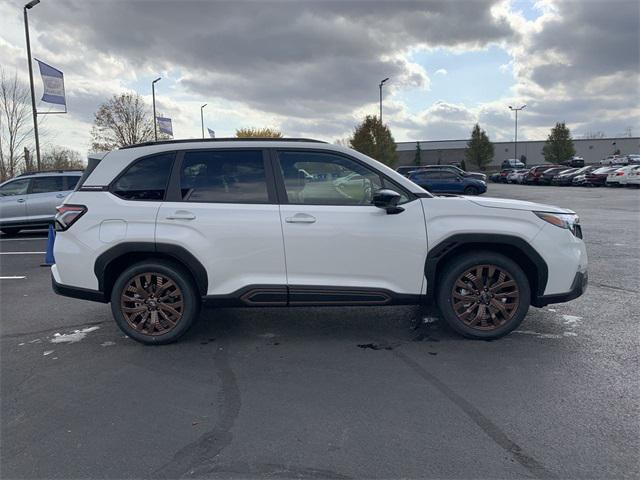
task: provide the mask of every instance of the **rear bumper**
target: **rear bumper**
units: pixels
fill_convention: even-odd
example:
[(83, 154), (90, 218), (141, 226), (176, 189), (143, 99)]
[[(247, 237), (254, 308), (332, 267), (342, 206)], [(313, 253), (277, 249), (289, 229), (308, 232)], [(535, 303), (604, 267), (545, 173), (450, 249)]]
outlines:
[(557, 294), (539, 296), (532, 301), (532, 305), (536, 307), (543, 307), (549, 304), (558, 303), (562, 303), (570, 301), (579, 297), (586, 291), (588, 283), (588, 271), (577, 272), (572, 283), (571, 289), (568, 292)]
[(103, 303), (109, 303), (102, 291), (87, 289), (79, 287), (66, 285), (57, 282), (53, 274), (51, 277), (53, 291), (57, 294), (62, 296)]

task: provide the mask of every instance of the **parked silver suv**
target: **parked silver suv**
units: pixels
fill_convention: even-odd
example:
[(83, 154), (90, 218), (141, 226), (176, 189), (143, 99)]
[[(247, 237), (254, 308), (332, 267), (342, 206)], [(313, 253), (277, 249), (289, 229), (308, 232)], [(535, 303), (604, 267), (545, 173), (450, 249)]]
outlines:
[(83, 171), (63, 170), (23, 174), (0, 184), (0, 231), (6, 234), (15, 234), (24, 229), (41, 228), (53, 223), (56, 212), (56, 206), (60, 205), (64, 198), (74, 189)]

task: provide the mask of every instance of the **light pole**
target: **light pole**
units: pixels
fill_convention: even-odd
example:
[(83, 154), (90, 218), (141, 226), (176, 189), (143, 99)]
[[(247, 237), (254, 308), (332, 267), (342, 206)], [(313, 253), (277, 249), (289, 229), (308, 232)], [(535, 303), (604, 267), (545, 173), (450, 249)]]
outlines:
[(208, 104), (203, 104), (201, 107), (201, 123), (202, 135), (202, 139), (204, 139), (205, 138), (204, 133), (204, 128), (203, 111), (204, 107), (208, 106), (206, 105)]
[(381, 125), (382, 123), (382, 90), (383, 84), (389, 80), (389, 78), (387, 77), (380, 82), (379, 87), (380, 94), (379, 95), (379, 108), (380, 114), (379, 113), (380, 120)]
[(510, 111), (515, 111), (515, 130), (514, 147), (515, 153), (514, 151), (514, 156), (516, 160), (518, 160), (517, 153), (517, 127), (518, 111), (523, 110), (526, 106), (526, 104), (518, 108), (515, 108), (511, 106), (509, 106)]
[(37, 114), (35, 98), (32, 63), (28, 19), (28, 15), (27, 11), (40, 3), (40, 0), (32, 0), (23, 7), (27, 51), (29, 72), (32, 109), (34, 128), (34, 133), (36, 150), (37, 168), (40, 172), (41, 164), (37, 118)]
[(155, 83), (156, 83), (161, 80), (161, 77), (159, 77), (153, 81), (152, 82), (152, 95), (153, 113), (154, 133), (155, 141), (159, 140), (158, 139), (157, 132), (157, 122), (156, 113), (155, 92)]

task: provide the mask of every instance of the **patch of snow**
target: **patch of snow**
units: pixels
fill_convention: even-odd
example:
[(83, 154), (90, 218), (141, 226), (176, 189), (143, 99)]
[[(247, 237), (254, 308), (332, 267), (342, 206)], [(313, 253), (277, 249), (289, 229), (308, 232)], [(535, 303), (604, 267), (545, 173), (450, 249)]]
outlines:
[(41, 341), (41, 339), (37, 338), (39, 339), (35, 339), (28, 342), (32, 344), (35, 343), (40, 343)]
[(537, 336), (535, 337), (546, 339), (557, 339), (562, 338), (562, 335), (558, 334), (542, 333), (529, 330), (515, 330), (514, 333), (518, 333), (523, 334)]
[(52, 343), (75, 343), (80, 341), (84, 339), (87, 335), (89, 333), (99, 329), (98, 325), (93, 327), (88, 327), (80, 330), (76, 330), (72, 333), (66, 334), (55, 333), (53, 337), (50, 341)]
[(111, 341), (108, 341), (104, 342), (100, 345), (103, 347), (113, 346), (116, 345), (115, 342)]
[(47, 356), (54, 352), (53, 350), (47, 350), (49, 351), (44, 351), (43, 354), (43, 356)]
[(23, 342), (24, 343), (19, 343), (18, 346), (22, 346), (26, 344)]
[(552, 308), (548, 308), (547, 310), (551, 312), (557, 312), (557, 310)]
[(566, 331), (568, 332), (564, 332), (563, 335), (567, 337), (570, 336), (578, 336), (578, 334), (574, 332), (570, 331)]

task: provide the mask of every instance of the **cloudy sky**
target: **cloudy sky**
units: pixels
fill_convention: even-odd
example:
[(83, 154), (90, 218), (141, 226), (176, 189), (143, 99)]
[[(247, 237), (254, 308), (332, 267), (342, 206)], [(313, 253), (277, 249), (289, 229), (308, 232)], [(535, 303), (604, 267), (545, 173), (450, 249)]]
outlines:
[[(69, 114), (46, 117), (47, 142), (87, 151), (93, 114), (101, 102), (116, 92), (135, 91), (151, 101), (151, 81), (158, 76), (157, 99), (158, 113), (172, 118), (177, 139), (200, 136), (200, 104), (207, 103), (204, 123), (220, 136), (232, 136), (237, 127), (277, 127), (287, 136), (307, 136), (331, 141), (348, 136), (359, 119), (378, 112), (378, 83), (382, 78), (391, 77), (384, 90), (384, 117), (397, 141), (433, 140), (466, 138), (474, 122), (479, 122), (494, 141), (513, 139), (513, 117), (507, 105), (528, 105), (519, 118), (519, 138), (543, 139), (556, 121), (566, 121), (576, 138), (600, 130), (610, 137), (624, 134), (630, 127), (634, 135), (640, 135), (639, 1), (620, 0), (538, 1), (520, 0), (378, 1), (222, 2), (91, 0), (44, 0), (30, 11), (33, 56), (64, 71)], [(0, 64), (5, 71), (27, 78), (22, 2), (0, 0)], [(51, 108), (41, 103), (40, 110)]]

